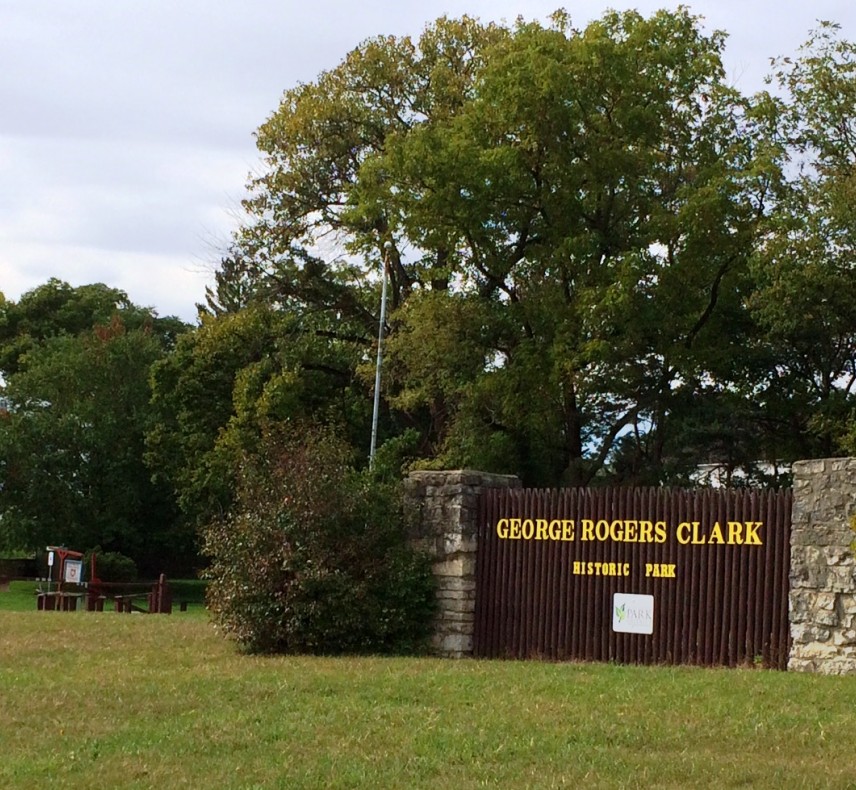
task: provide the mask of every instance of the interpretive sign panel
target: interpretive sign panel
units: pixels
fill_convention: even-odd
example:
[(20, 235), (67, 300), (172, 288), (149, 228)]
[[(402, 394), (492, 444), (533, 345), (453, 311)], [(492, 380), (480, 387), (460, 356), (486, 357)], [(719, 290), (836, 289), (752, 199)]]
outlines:
[(79, 584), (82, 582), (83, 572), (83, 562), (80, 560), (66, 559), (64, 563), (64, 581), (68, 583)]

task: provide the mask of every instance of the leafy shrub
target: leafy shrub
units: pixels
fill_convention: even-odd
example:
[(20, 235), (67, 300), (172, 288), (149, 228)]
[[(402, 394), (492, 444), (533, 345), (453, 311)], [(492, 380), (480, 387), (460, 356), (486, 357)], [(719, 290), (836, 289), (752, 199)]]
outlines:
[(208, 604), (218, 624), (249, 652), (394, 653), (418, 651), (425, 645), (434, 608), (434, 592), (429, 560), (407, 546), (397, 489), (349, 466), (347, 447), (330, 430), (313, 427), (298, 431), (267, 431), (257, 453), (244, 456), (239, 473), (240, 483), (233, 512), (203, 530), (203, 552), (210, 558)]
[(91, 558), (94, 553), (96, 557), (96, 572), (99, 579), (105, 582), (124, 583), (136, 581), (138, 577), (138, 569), (133, 559), (117, 552), (102, 552), (97, 548), (87, 553), (85, 560), (91, 572)]

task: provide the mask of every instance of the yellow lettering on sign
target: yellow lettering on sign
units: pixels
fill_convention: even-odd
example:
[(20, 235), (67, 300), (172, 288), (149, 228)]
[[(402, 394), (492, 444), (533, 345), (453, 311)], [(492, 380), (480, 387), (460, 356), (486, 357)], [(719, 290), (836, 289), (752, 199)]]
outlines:
[(624, 539), (628, 542), (637, 542), (640, 540), (637, 536), (637, 521), (633, 520), (629, 520), (625, 522), (625, 528)]
[(743, 526), (742, 522), (730, 522), (727, 523), (728, 533), (728, 544), (731, 545), (737, 544), (742, 546), (743, 540), (742, 536)]
[(578, 575), (605, 576), (630, 576), (630, 563), (586, 562), (575, 561), (572, 566), (573, 574)]
[(562, 527), (561, 540), (568, 542), (574, 540), (574, 527), (575, 525), (573, 520), (562, 520)]
[(763, 526), (763, 522), (747, 522), (746, 524), (745, 545), (762, 545), (762, 541), (757, 531)]
[[(669, 527), (665, 521), (656, 521), (628, 519), (601, 520), (583, 519), (577, 522), (573, 519), (517, 518), (502, 518), (496, 520), (496, 536), (502, 540), (527, 540), (572, 542), (576, 540), (624, 543), (666, 543), (669, 533)], [(764, 522), (715, 521), (712, 526), (698, 521), (686, 521), (678, 524), (674, 531), (676, 541), (682, 545), (764, 545), (760, 531)]]
[(709, 543), (724, 544), (725, 540), (723, 536), (721, 527), (719, 522), (717, 521), (711, 531), (708, 541)]
[(594, 522), (589, 519), (582, 519), (582, 533), (581, 540), (586, 541), (590, 541), (594, 539)]
[(763, 541), (757, 531), (763, 526), (763, 522), (726, 522), (725, 529), (719, 521), (715, 522), (708, 532), (703, 529), (700, 522), (683, 522), (678, 525), (675, 533), (677, 541), (682, 544), (703, 545), (762, 545)]
[(676, 578), (675, 573), (676, 564), (646, 563), (645, 568), (645, 577), (662, 578)]

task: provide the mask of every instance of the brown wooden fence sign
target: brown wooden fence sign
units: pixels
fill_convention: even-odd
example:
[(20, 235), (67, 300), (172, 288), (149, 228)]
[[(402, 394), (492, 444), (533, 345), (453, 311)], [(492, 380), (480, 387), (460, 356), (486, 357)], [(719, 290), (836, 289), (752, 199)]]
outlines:
[(789, 644), (788, 604), (791, 498), (791, 491), (703, 489), (704, 490), (649, 489), (486, 490), (480, 499), (474, 634), (474, 656), (493, 657), (719, 665), (760, 664), (785, 669)]

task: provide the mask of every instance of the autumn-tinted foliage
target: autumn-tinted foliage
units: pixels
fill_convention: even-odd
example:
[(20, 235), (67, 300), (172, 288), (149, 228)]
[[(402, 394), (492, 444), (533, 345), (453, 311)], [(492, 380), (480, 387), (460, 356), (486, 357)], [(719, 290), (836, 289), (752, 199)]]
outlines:
[(266, 431), (261, 452), (244, 457), (239, 472), (240, 481), (236, 505), (229, 515), (204, 530), (204, 552), (210, 557), (208, 603), (218, 624), (249, 652), (299, 652), (322, 653), (366, 652), (389, 653), (412, 652), (424, 646), (433, 610), (433, 584), (428, 560), (407, 547), (396, 491), (349, 467), (347, 447), (328, 429), (296, 428)]
[(380, 447), (410, 431), (412, 460), (423, 466), (470, 467), (519, 475), (532, 486), (686, 483), (700, 464), (718, 464), (729, 477), (738, 468), (747, 478), (796, 459), (841, 453), (856, 391), (852, 269), (853, 49), (824, 27), (798, 59), (775, 66), (781, 95), (743, 96), (731, 86), (722, 63), (725, 37), (682, 8), (650, 15), (611, 11), (579, 29), (561, 12), (546, 24), (484, 25), (471, 18), (437, 20), (418, 39), (381, 37), (366, 41), (316, 80), (287, 90), (278, 108), (257, 131), (265, 165), (249, 183), (245, 217), (209, 294), (209, 308), (217, 317), (262, 303), (289, 316), (288, 345), (307, 344), (315, 356), (289, 357), (288, 376), (301, 381), (321, 357), (334, 359), (335, 379), (325, 370), (329, 408), (353, 431), (371, 403), (381, 270), (387, 274), (389, 302), (378, 434)]
[(85, 552), (97, 546), (132, 558), (144, 574), (186, 572), (195, 566), (194, 533), (175, 526), (177, 512), (169, 486), (152, 480), (143, 458), (144, 436), (153, 423), (148, 379), (151, 366), (168, 353), (177, 335), (189, 328), (176, 319), (158, 317), (153, 311), (133, 305), (124, 293), (99, 284), (74, 288), (55, 279), (0, 308), (0, 385), (0, 392), (5, 408), (0, 424), (0, 548), (38, 550), (47, 545), (66, 545)]

